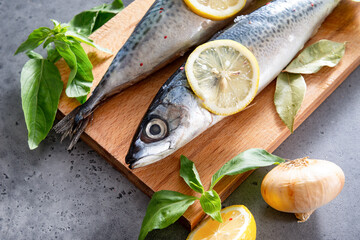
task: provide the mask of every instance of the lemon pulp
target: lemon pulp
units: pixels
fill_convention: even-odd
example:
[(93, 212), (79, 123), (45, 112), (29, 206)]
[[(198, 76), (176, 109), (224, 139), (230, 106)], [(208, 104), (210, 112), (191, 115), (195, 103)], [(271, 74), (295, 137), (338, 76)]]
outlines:
[(203, 104), (210, 112), (221, 115), (230, 115), (239, 112), (249, 104), (255, 96), (258, 88), (259, 80), (259, 67), (255, 57), (248, 49), (238, 42), (230, 40), (216, 40), (204, 44), (198, 47), (189, 57), (185, 67), (187, 78), (192, 89), (197, 96), (203, 100)]
[(189, 234), (187, 240), (215, 240), (219, 239), (224, 240), (256, 240), (256, 224), (254, 218), (249, 210), (245, 206), (241, 205), (235, 205), (222, 209), (221, 214), (223, 224), (209, 218), (205, 220), (196, 228)]

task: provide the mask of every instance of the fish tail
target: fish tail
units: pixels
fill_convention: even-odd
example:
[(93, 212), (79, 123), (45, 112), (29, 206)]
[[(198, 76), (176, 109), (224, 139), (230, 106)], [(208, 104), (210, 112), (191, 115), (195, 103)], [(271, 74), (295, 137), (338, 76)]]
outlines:
[(70, 151), (77, 142), (87, 126), (91, 121), (93, 117), (93, 109), (86, 106), (88, 104), (84, 103), (86, 104), (81, 105), (76, 108), (71, 112), (55, 125), (53, 129), (54, 129), (56, 133), (58, 133), (62, 134), (61, 141), (62, 141), (68, 136), (69, 136), (71, 140), (68, 149)]

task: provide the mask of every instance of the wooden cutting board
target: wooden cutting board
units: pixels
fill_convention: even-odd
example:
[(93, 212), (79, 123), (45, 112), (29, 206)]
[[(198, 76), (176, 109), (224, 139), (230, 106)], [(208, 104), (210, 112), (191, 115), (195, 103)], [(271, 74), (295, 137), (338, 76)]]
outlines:
[[(275, 82), (273, 82), (255, 98), (251, 107), (244, 111), (225, 119), (167, 158), (154, 164), (138, 169), (130, 170), (125, 163), (124, 159), (137, 126), (158, 90), (171, 74), (184, 62), (184, 58), (176, 61), (144, 80), (111, 99), (95, 111), (93, 120), (82, 136), (82, 140), (88, 144), (118, 169), (141, 190), (150, 196), (156, 191), (165, 189), (178, 191), (190, 195), (196, 195), (194, 191), (190, 190), (179, 175), (180, 162), (179, 158), (182, 153), (195, 163), (205, 187), (209, 187), (211, 176), (226, 162), (244, 150), (251, 148), (262, 148), (272, 152), (291, 134), (277, 115), (273, 102)], [(304, 76), (307, 83), (307, 90), (305, 99), (295, 121), (295, 128), (299, 126), (341, 83), (360, 64), (360, 4), (347, 0), (342, 2), (326, 20), (317, 33), (308, 43), (308, 45), (323, 38), (341, 42), (347, 41), (346, 54), (338, 66), (334, 68), (324, 68), (316, 74)], [(128, 38), (136, 25), (155, 0), (136, 0), (90, 37), (98, 44), (116, 53)], [(94, 66), (94, 88), (101, 79), (111, 62), (114, 56), (97, 51), (92, 48), (85, 47)], [(251, 172), (232, 177), (225, 177), (215, 188), (222, 200), (226, 199)], [(191, 229), (205, 216), (198, 202), (187, 210), (181, 220)], [(58, 117), (60, 118), (67, 114), (78, 105), (77, 101), (67, 98), (63, 92), (60, 100)], [(60, 60), (57, 64), (62, 75), (62, 80), (66, 83), (70, 71), (64, 62)]]

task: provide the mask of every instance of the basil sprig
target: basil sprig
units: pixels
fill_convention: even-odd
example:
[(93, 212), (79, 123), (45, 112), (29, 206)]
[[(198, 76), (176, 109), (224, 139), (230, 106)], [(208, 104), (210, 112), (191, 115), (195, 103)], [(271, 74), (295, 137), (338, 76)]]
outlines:
[[(86, 53), (80, 43), (84, 43), (103, 51), (110, 53), (110, 51), (99, 46), (87, 37), (105, 23), (123, 8), (122, 0), (115, 0), (110, 4), (103, 4), (88, 11), (83, 12), (77, 15), (71, 20), (69, 24), (61, 24), (55, 20), (51, 20), (54, 24), (53, 29), (46, 27), (41, 27), (35, 30), (29, 35), (27, 40), (22, 43), (14, 54), (24, 53), (31, 59), (24, 65), (21, 75), (21, 86), (22, 106), (28, 131), (28, 144), (30, 149), (35, 149), (42, 140), (46, 137), (52, 126), (54, 121), (61, 92), (63, 88), (60, 74), (55, 64), (60, 58), (63, 58), (71, 70), (65, 92), (68, 97), (76, 98), (80, 103), (84, 103), (90, 90), (94, 78), (92, 72), (93, 67)], [(47, 57), (45, 58), (34, 50), (42, 44), (47, 52)]]
[(148, 206), (142, 225), (138, 240), (144, 240), (147, 234), (154, 229), (162, 229), (167, 227), (179, 219), (192, 204), (198, 199), (203, 210), (203, 211), (216, 221), (222, 222), (220, 211), (221, 211), (221, 200), (218, 194), (213, 188), (220, 179), (226, 175), (234, 175), (238, 174), (261, 167), (277, 164), (286, 161), (278, 156), (273, 155), (262, 149), (250, 149), (241, 153), (225, 164), (213, 175), (210, 189), (205, 191), (194, 163), (184, 156), (181, 156), (180, 163), (180, 175), (191, 189), (201, 194), (200, 198), (195, 197), (182, 194), (175, 191), (167, 191), (163, 190), (155, 193), (152, 198)]
[(305, 80), (301, 74), (312, 74), (318, 72), (323, 66), (334, 67), (339, 63), (345, 53), (346, 44), (323, 39), (313, 44), (306, 48), (285, 68), (284, 72), (279, 74), (277, 78), (275, 94), (274, 95), (274, 102), (277, 112), (282, 120), (292, 133), (296, 115), (300, 108), (306, 93), (306, 84)]

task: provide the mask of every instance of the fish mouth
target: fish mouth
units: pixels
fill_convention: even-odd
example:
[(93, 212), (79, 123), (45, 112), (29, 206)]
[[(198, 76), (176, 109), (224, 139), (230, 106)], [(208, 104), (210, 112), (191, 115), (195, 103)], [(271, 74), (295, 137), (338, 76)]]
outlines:
[(125, 163), (131, 166), (129, 166), (132, 170), (132, 164), (134, 164), (138, 159), (134, 157), (133, 151), (134, 153), (135, 148), (133, 144), (131, 144), (130, 148), (126, 156), (125, 157)]
[(137, 159), (128, 154), (127, 154), (125, 158), (126, 165), (127, 164), (128, 164), (130, 169), (133, 169), (133, 165), (136, 163)]
[(139, 159), (135, 159), (135, 158), (128, 159), (129, 161), (129, 168), (132, 169), (133, 169), (145, 166), (150, 164), (160, 159), (160, 156), (156, 155), (148, 155), (150, 156), (143, 157)]
[(132, 169), (138, 168), (146, 166), (163, 159), (164, 158), (168, 156), (174, 152), (174, 149), (169, 149), (165, 151), (164, 151), (160, 154), (154, 154), (145, 156), (138, 158), (134, 157), (133, 155), (128, 153), (125, 158), (125, 161), (128, 165), (129, 163), (129, 168)]

